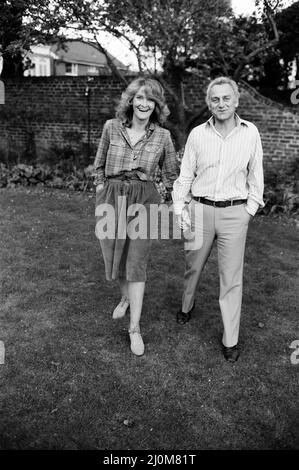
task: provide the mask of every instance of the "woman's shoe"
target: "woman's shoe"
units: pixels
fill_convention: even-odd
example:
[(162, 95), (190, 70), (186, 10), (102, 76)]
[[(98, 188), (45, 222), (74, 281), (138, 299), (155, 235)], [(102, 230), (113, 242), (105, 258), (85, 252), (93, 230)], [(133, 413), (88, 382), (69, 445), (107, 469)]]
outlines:
[(131, 344), (131, 349), (132, 353), (138, 356), (140, 356), (144, 354), (144, 345), (142, 337), (140, 333), (140, 329), (136, 326), (128, 330)]
[(125, 314), (129, 306), (129, 300), (127, 297), (123, 296), (121, 299), (121, 300), (115, 309), (114, 309), (112, 317), (113, 319), (117, 319), (122, 318)]

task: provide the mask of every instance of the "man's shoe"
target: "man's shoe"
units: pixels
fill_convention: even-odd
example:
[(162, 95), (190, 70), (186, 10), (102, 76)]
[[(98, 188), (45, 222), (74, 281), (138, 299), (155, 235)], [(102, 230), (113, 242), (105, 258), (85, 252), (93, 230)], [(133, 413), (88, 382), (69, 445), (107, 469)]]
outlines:
[(121, 300), (115, 309), (114, 309), (112, 317), (113, 319), (117, 319), (122, 318), (125, 314), (129, 306), (129, 300), (127, 297), (123, 296), (121, 299)]
[(229, 362), (233, 363), (237, 361), (239, 357), (240, 353), (238, 347), (238, 345), (236, 345), (232, 347), (227, 347), (223, 346), (223, 354), (226, 360)]
[(128, 330), (131, 344), (131, 349), (132, 353), (138, 356), (140, 356), (144, 354), (144, 345), (142, 337), (140, 333), (140, 328), (136, 326)]
[(177, 323), (182, 324), (184, 324), (190, 321), (191, 317), (191, 312), (194, 310), (195, 306), (195, 301), (193, 305), (193, 306), (190, 311), (186, 313), (181, 310), (178, 311), (176, 316), (177, 322)]

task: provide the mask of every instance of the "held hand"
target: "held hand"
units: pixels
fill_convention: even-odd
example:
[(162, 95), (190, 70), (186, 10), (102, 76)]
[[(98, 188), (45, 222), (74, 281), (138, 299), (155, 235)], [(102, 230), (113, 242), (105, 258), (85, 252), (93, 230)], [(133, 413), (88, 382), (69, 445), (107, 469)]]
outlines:
[(96, 193), (97, 193), (103, 189), (104, 185), (105, 184), (101, 183), (97, 185), (96, 188)]
[(183, 209), (180, 215), (177, 216), (177, 223), (182, 230), (184, 231), (189, 228), (190, 228), (191, 224), (191, 222), (189, 212), (187, 208), (183, 208)]

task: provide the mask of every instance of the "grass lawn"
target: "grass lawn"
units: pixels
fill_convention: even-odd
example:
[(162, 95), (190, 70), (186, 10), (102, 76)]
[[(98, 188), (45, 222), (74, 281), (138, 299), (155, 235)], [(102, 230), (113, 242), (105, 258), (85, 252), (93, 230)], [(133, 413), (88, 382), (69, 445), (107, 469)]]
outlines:
[(0, 337), (6, 348), (5, 364), (0, 366), (0, 449), (7, 449), (198, 450), (205, 449), (298, 449), (298, 380), (299, 364), (292, 364), (290, 344), (299, 339), (298, 322), (298, 232), (290, 222), (258, 216), (250, 224), (245, 262), (243, 306), (240, 335), (241, 356), (236, 364), (227, 363), (223, 358), (220, 345), (222, 329), (218, 300), (217, 254), (215, 248), (202, 276), (196, 299), (196, 308), (191, 322), (181, 327), (175, 320), (175, 314), (180, 305), (184, 264), (183, 243), (179, 240), (155, 241), (148, 270), (148, 279), (141, 326), (146, 347), (145, 355), (139, 358), (131, 355), (127, 330), (128, 318), (112, 321), (111, 314), (119, 299), (117, 284), (105, 281), (102, 257), (94, 231), (94, 198), (90, 194), (50, 190), (21, 188), (0, 190), (0, 280), (1, 284)]

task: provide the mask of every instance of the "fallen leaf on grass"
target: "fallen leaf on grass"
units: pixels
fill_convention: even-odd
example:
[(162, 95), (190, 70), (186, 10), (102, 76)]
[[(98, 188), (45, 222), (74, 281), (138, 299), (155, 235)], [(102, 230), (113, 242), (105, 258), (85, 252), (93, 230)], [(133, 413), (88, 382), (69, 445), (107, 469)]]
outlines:
[(130, 427), (134, 426), (134, 421), (129, 419), (125, 419), (123, 422), (124, 425), (128, 427)]

